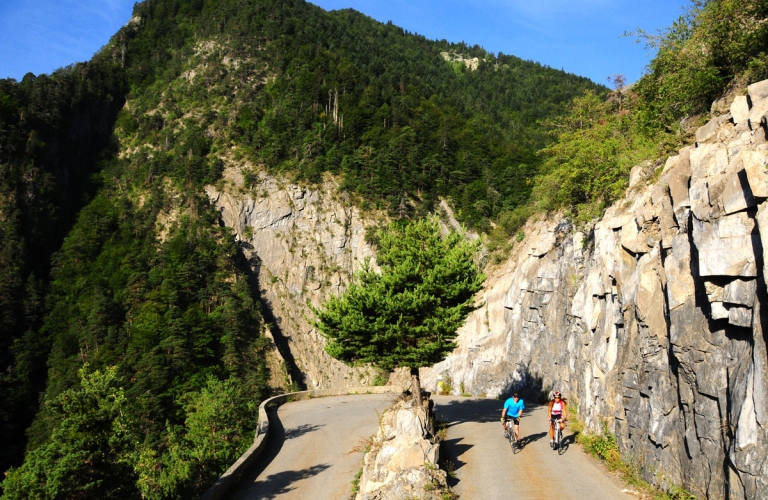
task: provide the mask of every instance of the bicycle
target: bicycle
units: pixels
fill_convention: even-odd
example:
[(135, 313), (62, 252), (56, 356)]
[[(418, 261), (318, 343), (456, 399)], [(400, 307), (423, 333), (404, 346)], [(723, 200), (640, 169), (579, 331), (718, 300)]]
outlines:
[[(511, 423), (504, 427), (504, 437), (508, 440), (513, 451), (513, 453), (519, 452), (522, 448), (522, 444), (520, 440), (515, 437), (514, 428), (514, 421), (515, 419), (511, 417), (507, 417), (507, 421)], [(519, 426), (519, 420), (523, 417), (517, 417)]]
[[(558, 454), (562, 455), (566, 451), (568, 447), (568, 442), (563, 440), (561, 427), (560, 429), (561, 418), (551, 418), (550, 420), (554, 428), (554, 438), (551, 444), (552, 449), (558, 451)], [(567, 419), (565, 422), (567, 423)]]

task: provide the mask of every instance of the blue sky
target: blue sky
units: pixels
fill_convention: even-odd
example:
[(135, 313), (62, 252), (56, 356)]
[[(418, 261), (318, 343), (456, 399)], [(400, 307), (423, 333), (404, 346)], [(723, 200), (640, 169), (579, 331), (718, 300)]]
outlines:
[[(480, 45), (490, 52), (510, 54), (588, 77), (599, 83), (606, 83), (607, 76), (624, 73), (630, 83), (640, 77), (649, 59), (647, 50), (631, 38), (621, 37), (622, 33), (641, 27), (650, 33), (666, 27), (682, 13), (682, 8), (690, 4), (689, 0), (317, 0), (312, 2), (328, 10), (351, 7), (382, 22), (390, 20), (397, 25), (430, 38)], [(89, 59), (130, 17), (134, 0), (0, 0), (0, 78), (21, 78), (30, 71), (36, 74), (47, 73), (72, 63)]]

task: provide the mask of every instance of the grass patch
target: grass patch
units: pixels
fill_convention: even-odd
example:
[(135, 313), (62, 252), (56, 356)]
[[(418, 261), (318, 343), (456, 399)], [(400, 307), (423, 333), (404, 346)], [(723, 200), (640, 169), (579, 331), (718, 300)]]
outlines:
[(360, 480), (363, 473), (363, 466), (361, 465), (360, 469), (356, 474), (354, 478), (351, 482), (352, 487), (352, 491), (350, 496), (350, 500), (354, 500), (359, 490)]
[(453, 390), (453, 381), (451, 376), (446, 373), (443, 378), (438, 384), (438, 394), (441, 395), (446, 396), (451, 394)]

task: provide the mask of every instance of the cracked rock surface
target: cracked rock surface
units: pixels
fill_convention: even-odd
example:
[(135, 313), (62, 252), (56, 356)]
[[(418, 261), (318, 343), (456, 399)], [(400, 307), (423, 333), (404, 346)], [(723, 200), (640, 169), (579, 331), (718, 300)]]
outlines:
[(697, 143), (680, 151), (663, 165), (637, 167), (625, 198), (609, 208), (602, 219), (581, 232), (563, 217), (532, 221), (525, 226), (525, 240), (516, 246), (509, 260), (491, 272), (479, 299), (484, 305), (472, 314), (460, 333), (457, 349), (444, 362), (421, 372), (424, 388), (437, 390), (438, 382), (450, 379), (453, 391), (492, 396), (506, 394), (516, 388), (558, 389), (578, 405), (579, 415), (593, 431), (599, 431), (604, 420), (616, 435), (622, 453), (642, 464), (645, 479), (660, 486), (681, 485), (699, 497), (741, 499), (768, 498), (768, 362), (765, 329), (768, 298), (765, 250), (768, 246), (768, 146), (765, 129), (768, 100), (768, 81), (749, 86), (749, 97), (735, 98), (729, 114), (715, 117), (696, 133)]
[(246, 187), (243, 172), (251, 167), (229, 163), (221, 185), (206, 187), (207, 194), (220, 212), (223, 223), (233, 230), (254, 273), (262, 303), (272, 321), (271, 330), (283, 358), (295, 365), (299, 373), (288, 374), (295, 380), (298, 374), (309, 389), (370, 385), (375, 375), (371, 368), (351, 368), (332, 358), (324, 350), (325, 340), (309, 323), (310, 312), (307, 307), (307, 301), (317, 306), (325, 302), (328, 296), (343, 291), (365, 258), (373, 256), (372, 249), (365, 241), (365, 227), (374, 222), (364, 220), (360, 213), (339, 190), (334, 182), (328, 181), (312, 190), (261, 173), (254, 185)]

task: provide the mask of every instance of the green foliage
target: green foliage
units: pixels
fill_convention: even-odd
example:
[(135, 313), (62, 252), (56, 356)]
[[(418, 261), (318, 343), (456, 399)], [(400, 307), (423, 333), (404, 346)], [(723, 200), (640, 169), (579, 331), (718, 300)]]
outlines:
[(185, 426), (169, 429), (167, 450), (158, 461), (153, 450), (146, 448), (139, 453), (134, 468), (139, 477), (138, 484), (142, 497), (148, 499), (167, 499), (198, 495), (217, 479), (253, 442), (252, 433), (258, 420), (258, 404), (247, 396), (238, 380), (232, 378), (222, 381), (209, 377), (205, 386), (198, 392), (189, 393), (184, 398), (186, 415)]
[(466, 315), (474, 309), (474, 294), (480, 289), (485, 278), (473, 260), (478, 244), (467, 241), (461, 233), (451, 231), (444, 237), (438, 222), (434, 217), (410, 223), (395, 222), (379, 234), (378, 262), (382, 272), (376, 272), (367, 260), (345, 293), (331, 297), (322, 309), (311, 308), (316, 317), (314, 324), (329, 340), (326, 349), (331, 356), (351, 364), (371, 363), (389, 371), (397, 367), (425, 367), (440, 361), (455, 347), (456, 330), (463, 324)]
[(87, 366), (79, 371), (80, 379), (79, 387), (68, 389), (47, 405), (58, 421), (49, 441), (27, 454), (24, 464), (19, 469), (11, 469), (3, 483), (4, 499), (105, 498), (135, 498), (158, 499), (199, 495), (250, 446), (257, 417), (257, 404), (248, 395), (241, 381), (232, 378), (222, 381), (210, 376), (201, 391), (184, 394), (186, 419), (183, 426), (174, 426), (168, 430), (166, 450), (158, 460), (156, 450), (142, 439), (143, 423), (121, 388), (116, 366), (88, 373)]
[(376, 386), (384, 386), (388, 384), (389, 380), (389, 373), (385, 371), (381, 370), (377, 370), (377, 372), (372, 380), (371, 385)]
[(438, 393), (441, 395), (451, 395), (453, 391), (453, 379), (448, 373), (444, 373), (442, 380), (438, 381)]
[(642, 31), (638, 33), (657, 54), (650, 64), (648, 73), (635, 86), (638, 96), (638, 119), (645, 126), (653, 130), (671, 129), (679, 119), (694, 114), (707, 112), (710, 105), (734, 79), (744, 79), (749, 83), (768, 77), (765, 67), (765, 54), (768, 50), (768, 25), (764, 22), (768, 14), (768, 6), (763, 0), (713, 0), (705, 2), (695, 1), (686, 13), (669, 28), (656, 35), (649, 35)]
[[(270, 0), (247, 6), (239, 0), (207, 0), (173, 12), (165, 1), (137, 4), (136, 15), (142, 19), (139, 28), (125, 27), (105, 50), (116, 56), (122, 43), (126, 48), (129, 80), (133, 82), (130, 111), (117, 121), (130, 142), (138, 144), (149, 139), (181, 156), (189, 150), (179, 146), (180, 124), (194, 121), (202, 131), (217, 130), (212, 136), (211, 151), (235, 148), (235, 155), (306, 181), (319, 182), (324, 171), (343, 175), (345, 189), (359, 193), (371, 205), (396, 211), (404, 202), (421, 215), (432, 209), (438, 196), (451, 197), (463, 222), (483, 229), (489, 218), (526, 200), (531, 187), (525, 181), (538, 163), (533, 151), (548, 141), (538, 121), (553, 116), (560, 105), (587, 88), (600, 89), (588, 80), (510, 56), (488, 54), (479, 47), (430, 41), (348, 10), (329, 13), (307, 3)], [(443, 59), (442, 52), (480, 59), (477, 69), (455, 72), (452, 63)]]
[(87, 365), (79, 371), (80, 386), (63, 392), (47, 404), (50, 411), (56, 415), (60, 422), (47, 443), (29, 453), (23, 465), (17, 469), (11, 469), (3, 483), (4, 499), (104, 498), (111, 499), (138, 498), (134, 486), (135, 476), (127, 459), (132, 443), (131, 429), (133, 423), (126, 413), (128, 405), (124, 391), (119, 386), (119, 378), (115, 367), (89, 373)]
[(546, 158), (533, 191), (533, 198), (538, 209), (547, 211), (562, 208), (569, 209), (578, 221), (585, 222), (601, 215), (604, 208), (623, 195), (628, 184), (630, 168), (658, 152), (657, 144), (634, 128), (633, 115), (620, 109), (590, 91), (573, 100), (567, 111), (556, 123), (557, 142), (541, 151)]
[(537, 208), (544, 211), (563, 209), (578, 222), (583, 223), (600, 216), (606, 207), (623, 195), (631, 168), (647, 160), (653, 161), (680, 145), (683, 138), (679, 125), (680, 119), (707, 113), (713, 100), (719, 97), (728, 85), (741, 85), (768, 77), (768, 23), (768, 4), (759, 0), (713, 0), (704, 2), (693, 1), (688, 11), (660, 35), (650, 35), (640, 30), (636, 33), (658, 52), (649, 67), (649, 72), (629, 90), (619, 87), (608, 102), (590, 90), (575, 98), (562, 116), (549, 124), (557, 140), (539, 152), (545, 159), (536, 178), (532, 198)]

